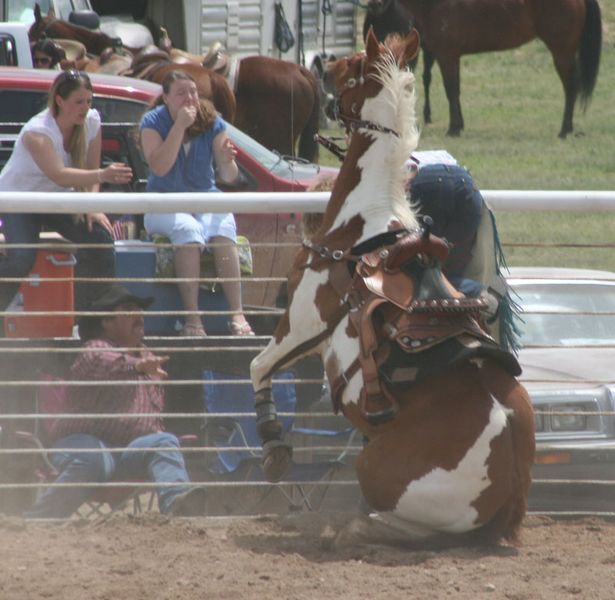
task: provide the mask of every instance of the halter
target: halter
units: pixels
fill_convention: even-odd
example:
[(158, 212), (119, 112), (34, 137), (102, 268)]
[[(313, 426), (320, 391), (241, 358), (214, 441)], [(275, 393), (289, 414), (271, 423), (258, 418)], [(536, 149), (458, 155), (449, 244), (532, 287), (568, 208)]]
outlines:
[[(334, 117), (337, 122), (344, 126), (347, 132), (352, 132), (361, 129), (367, 129), (367, 130), (393, 134), (394, 136), (399, 137), (398, 132), (391, 128), (373, 122), (368, 120), (359, 119), (342, 113), (341, 108), (341, 102), (343, 94), (359, 85), (364, 85), (367, 77), (364, 75), (366, 59), (364, 52), (360, 64), (360, 74), (358, 79), (353, 78), (349, 78), (341, 89), (334, 98), (332, 111)], [(352, 112), (357, 112), (353, 104)]]

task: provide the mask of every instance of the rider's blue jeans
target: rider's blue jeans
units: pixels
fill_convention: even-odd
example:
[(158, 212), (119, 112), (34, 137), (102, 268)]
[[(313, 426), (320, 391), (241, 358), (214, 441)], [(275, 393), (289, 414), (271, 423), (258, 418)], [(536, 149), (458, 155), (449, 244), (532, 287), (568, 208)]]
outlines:
[[(184, 485), (189, 479), (177, 437), (170, 433), (160, 432), (136, 438), (129, 444), (127, 448), (156, 448), (155, 451), (113, 453), (106, 450), (107, 446), (96, 437), (86, 434), (74, 434), (61, 439), (53, 445), (57, 448), (74, 448), (75, 452), (52, 452), (50, 460), (59, 473), (55, 483), (90, 483), (107, 482), (111, 480), (147, 480), (159, 483), (177, 483), (178, 485), (157, 488), (159, 508), (162, 513), (168, 513), (177, 496), (190, 489)], [(94, 494), (94, 487), (50, 487), (41, 495), (32, 508), (23, 515), (27, 518), (67, 518)], [(79, 452), (79, 449), (92, 449), (98, 448), (104, 451), (99, 453)]]
[(412, 206), (422, 215), (430, 215), (434, 221), (431, 233), (439, 237), (446, 238), (452, 245), (446, 262), (442, 270), (449, 279), (462, 278), (464, 270), (471, 258), (477, 230), (484, 210), (484, 201), (469, 172), (459, 165), (433, 164), (422, 167), (411, 182), (410, 199)]

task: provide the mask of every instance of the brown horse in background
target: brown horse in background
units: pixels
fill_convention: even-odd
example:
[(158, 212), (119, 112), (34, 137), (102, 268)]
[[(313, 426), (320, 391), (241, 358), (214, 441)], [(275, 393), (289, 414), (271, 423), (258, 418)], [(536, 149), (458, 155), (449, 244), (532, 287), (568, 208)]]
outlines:
[(319, 129), (320, 99), (318, 82), (315, 76), (306, 68), (300, 65), (264, 56), (252, 56), (240, 60), (235, 93), (237, 101), (237, 109), (236, 126), (268, 148), (277, 150), (280, 154), (293, 156), (298, 141), (298, 156), (315, 163), (318, 157), (318, 144), (313, 140)]
[[(165, 73), (174, 68), (187, 71), (195, 78), (200, 95), (211, 100), (224, 118), (265, 146), (284, 155), (294, 155), (297, 146), (298, 156), (310, 161), (316, 161), (318, 156), (318, 146), (314, 139), (319, 127), (320, 99), (318, 83), (314, 75), (302, 66), (277, 59), (259, 56), (240, 59), (234, 84), (235, 95), (226, 79), (221, 75), (196, 63), (189, 62), (192, 56), (182, 51), (172, 63), (170, 54), (157, 57), (161, 67), (141, 72), (136, 69), (121, 74), (136, 76), (160, 83)], [(76, 39), (83, 43), (89, 53), (99, 57), (116, 42), (104, 34), (57, 19), (51, 10), (44, 18), (37, 4), (35, 10), (35, 20), (29, 32), (31, 41), (35, 41), (42, 35), (53, 38)], [(108, 72), (112, 72), (109, 60), (97, 62), (95, 58), (86, 68), (92, 73), (98, 64)], [(120, 65), (120, 60), (113, 60), (113, 64)], [(137, 50), (133, 48), (132, 53), (138, 55)]]
[(596, 0), (431, 0), (368, 0), (368, 13), (381, 20), (388, 18), (391, 25), (390, 31), (395, 31), (400, 17), (400, 7), (408, 10), (420, 34), (424, 60), (423, 81), (425, 94), (424, 109), (424, 123), (431, 123), (431, 111), (429, 91), (432, 67), (435, 59), (440, 68), (449, 105), (450, 118), (448, 135), (458, 136), (465, 126), (460, 103), (460, 57), (469, 54), (516, 48), (537, 38), (543, 41), (552, 55), (555, 67), (564, 88), (565, 98), (564, 114), (559, 137), (564, 138), (573, 131), (573, 116), (576, 99), (580, 96), (582, 110), (586, 108), (596, 83), (600, 63), (602, 27), (600, 7)]
[[(99, 55), (109, 48), (117, 48), (122, 45), (119, 39), (115, 39), (99, 31), (95, 31), (88, 28), (63, 21), (56, 18), (54, 9), (51, 6), (47, 15), (43, 17), (38, 2), (34, 7), (34, 14), (35, 20), (31, 26), (28, 33), (30, 42), (35, 42), (42, 37), (72, 39), (82, 43), (85, 47), (88, 53), (95, 55)], [(130, 52), (139, 50), (137, 49), (125, 48)]]

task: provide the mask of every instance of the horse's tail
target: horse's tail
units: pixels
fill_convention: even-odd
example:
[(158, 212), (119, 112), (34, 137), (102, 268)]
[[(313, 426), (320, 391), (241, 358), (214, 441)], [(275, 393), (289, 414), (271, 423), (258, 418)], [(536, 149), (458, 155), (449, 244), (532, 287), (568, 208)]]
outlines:
[(236, 115), (236, 98), (230, 86), (225, 77), (213, 71), (207, 70), (210, 77), (212, 92), (212, 100), (215, 106), (225, 120), (230, 123), (234, 123)]
[(594, 89), (598, 75), (600, 60), (602, 40), (602, 23), (600, 7), (597, 0), (585, 0), (586, 8), (586, 16), (577, 58), (578, 62), (578, 67), (580, 91), (580, 101), (582, 110), (586, 110)]
[(320, 118), (320, 98), (318, 82), (315, 75), (307, 68), (301, 66), (300, 69), (302, 74), (309, 84), (312, 90), (313, 100), (312, 110), (306, 123), (300, 134), (298, 151), (298, 155), (303, 158), (312, 162), (316, 162), (318, 158), (318, 144), (314, 137), (319, 132)]

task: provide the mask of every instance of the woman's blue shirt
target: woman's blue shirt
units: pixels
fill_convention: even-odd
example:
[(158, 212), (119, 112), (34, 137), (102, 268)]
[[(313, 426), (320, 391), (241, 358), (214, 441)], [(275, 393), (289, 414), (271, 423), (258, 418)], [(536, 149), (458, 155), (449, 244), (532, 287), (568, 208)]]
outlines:
[[(150, 170), (146, 190), (153, 192), (214, 192), (219, 191), (215, 184), (215, 174), (213, 150), (213, 139), (227, 128), (222, 117), (216, 116), (213, 126), (207, 131), (192, 139), (188, 154), (186, 155), (183, 144), (180, 148), (176, 161), (168, 173), (163, 176), (157, 176)], [(173, 125), (173, 121), (166, 105), (160, 105), (144, 115), (140, 125), (141, 130), (147, 128), (157, 131), (164, 141), (167, 137)]]

